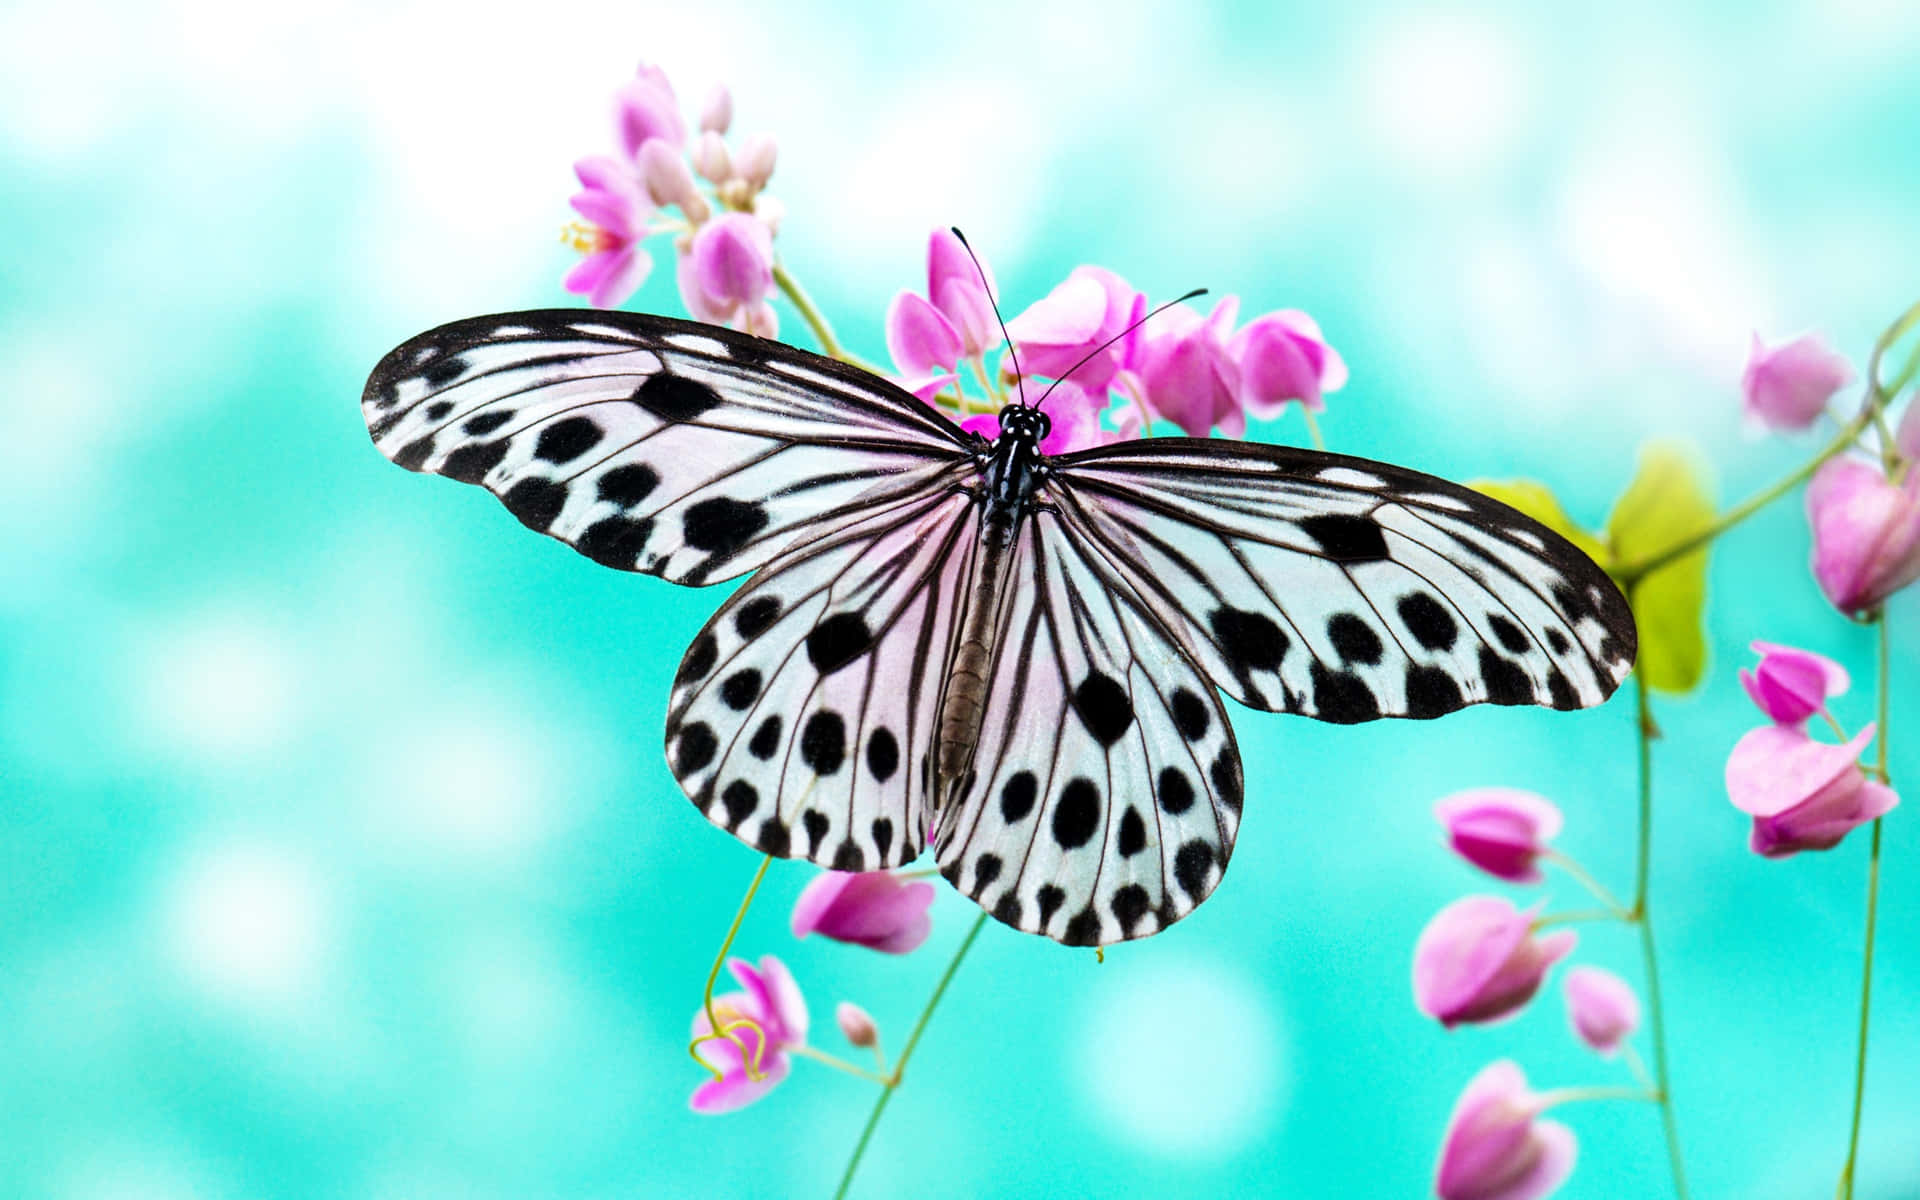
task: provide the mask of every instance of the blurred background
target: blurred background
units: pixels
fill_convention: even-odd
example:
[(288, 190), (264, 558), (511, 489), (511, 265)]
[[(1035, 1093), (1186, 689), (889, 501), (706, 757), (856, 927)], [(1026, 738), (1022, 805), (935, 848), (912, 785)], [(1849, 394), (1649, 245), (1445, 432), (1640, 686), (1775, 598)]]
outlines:
[[(1354, 371), (1323, 421), (1331, 447), (1455, 476), (1538, 476), (1596, 526), (1649, 434), (1691, 438), (1730, 501), (1797, 465), (1814, 444), (1742, 430), (1737, 384), (1749, 337), (1821, 328), (1860, 366), (1875, 334), (1919, 294), (1920, 7), (1898, 0), (1574, 6), (975, 3), (964, 5), (681, 3), (251, 5), (222, 0), (10, 2), (0, 23), (0, 1114), (0, 1194), (72, 1197), (825, 1196), (866, 1115), (872, 1088), (804, 1061), (765, 1102), (723, 1119), (691, 1115), (687, 1031), (712, 954), (757, 861), (681, 798), (660, 752), (666, 686), (685, 645), (722, 596), (613, 573), (525, 531), (478, 491), (397, 471), (371, 449), (356, 405), (367, 370), (397, 341), (451, 317), (561, 303), (572, 160), (613, 148), (609, 96), (644, 57), (666, 67), (690, 109), (716, 79), (735, 88), (737, 131), (778, 135), (783, 256), (858, 351), (878, 359), (888, 298), (923, 281), (926, 231), (957, 222), (991, 262), (1011, 313), (1090, 261), (1161, 297), (1198, 285), (1315, 314)], [(1432, 800), (1469, 785), (1533, 787), (1567, 810), (1563, 846), (1617, 889), (1630, 886), (1634, 737), (1625, 697), (1590, 713), (1474, 709), (1439, 723), (1341, 728), (1239, 712), (1249, 799), (1227, 884), (1189, 921), (1105, 959), (989, 925), (959, 976), (869, 1154), (857, 1195), (1420, 1196), (1454, 1097), (1484, 1063), (1511, 1055), (1540, 1087), (1626, 1081), (1573, 1040), (1556, 983), (1515, 1023), (1445, 1035), (1411, 1005), (1411, 944), (1434, 910), (1483, 883), (1439, 847)], [(1778, 863), (1755, 858), (1720, 782), (1726, 750), (1756, 720), (1733, 675), (1756, 636), (1834, 654), (1857, 672), (1842, 720), (1869, 720), (1870, 635), (1829, 612), (1809, 577), (1797, 499), (1739, 528), (1713, 555), (1705, 686), (1659, 708), (1654, 888), (1681, 1125), (1699, 1197), (1828, 1196), (1845, 1146), (1866, 842)], [(1920, 808), (1891, 818), (1861, 1196), (1920, 1197)], [(834, 1002), (858, 999), (895, 1047), (975, 910), (943, 886), (929, 945), (903, 960), (786, 933), (789, 905), (814, 868), (777, 863), (736, 949), (789, 963), (832, 1050)], [(1583, 1145), (1568, 1197), (1663, 1196), (1659, 1124), (1648, 1106), (1585, 1104), (1562, 1111)], [(1920, 593), (1895, 602), (1894, 780), (1920, 784)], [(1577, 956), (1640, 980), (1628, 930), (1588, 926)], [(679, 312), (669, 268), (630, 307)], [(1584, 898), (1558, 875), (1543, 892), (1564, 908)], [(1303, 441), (1297, 420), (1254, 436)]]

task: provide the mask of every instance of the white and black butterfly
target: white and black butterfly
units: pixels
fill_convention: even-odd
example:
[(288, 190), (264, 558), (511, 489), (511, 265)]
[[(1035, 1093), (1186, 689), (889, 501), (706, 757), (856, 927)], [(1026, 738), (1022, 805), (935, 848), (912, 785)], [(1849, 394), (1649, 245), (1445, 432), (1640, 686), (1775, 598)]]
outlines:
[(1601, 569), (1559, 536), (1503, 504), (1441, 479), (1365, 460), (1264, 444), (1179, 438), (1133, 441), (1047, 458), (1036, 450), (1048, 422), (1039, 409), (1009, 407), (991, 444), (890, 383), (832, 360), (709, 325), (615, 312), (552, 310), (469, 318), (417, 336), (391, 352), (370, 375), (362, 405), (375, 445), (398, 465), (485, 486), (523, 523), (608, 566), (700, 586), (751, 574), (694, 639), (673, 682), (665, 747), (678, 782), (710, 820), (764, 852), (846, 871), (899, 867), (931, 843), (944, 876), (1004, 923), (1072, 945), (1098, 945), (1152, 934), (1188, 914), (1218, 885), (1232, 851), (1244, 797), (1241, 763), (1219, 692), (1255, 708), (1350, 724), (1385, 717), (1433, 718), (1477, 702), (1579, 708), (1603, 702), (1633, 665), (1637, 633), (1626, 602)]

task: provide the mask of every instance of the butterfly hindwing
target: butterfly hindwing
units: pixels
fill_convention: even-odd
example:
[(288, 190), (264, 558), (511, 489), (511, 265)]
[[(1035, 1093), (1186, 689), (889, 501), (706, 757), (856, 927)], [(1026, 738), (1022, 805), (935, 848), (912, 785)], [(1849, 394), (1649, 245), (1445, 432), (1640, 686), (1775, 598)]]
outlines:
[(941, 686), (964, 582), (978, 548), (974, 500), (955, 469), (956, 486), (892, 504), (775, 562), (734, 594), (694, 640), (675, 681), (667, 726), (668, 759), (683, 788), (711, 820), (768, 853), (850, 871), (887, 868), (912, 860), (923, 846), (927, 771)]
[(1010, 585), (1014, 591), (965, 800), (936, 833), (938, 861), (948, 880), (1005, 923), (1073, 945), (1098, 945), (1149, 935), (1187, 914), (1219, 884), (1241, 819), (1242, 777), (1237, 748), (1218, 694), (1140, 595), (1067, 530), (1056, 513), (1036, 512), (1022, 533)]
[(376, 445), (397, 464), (485, 486), (523, 523), (608, 566), (658, 575), (676, 583), (707, 584), (751, 572), (796, 539), (836, 527), (890, 497), (923, 492), (970, 448), (964, 435), (938, 412), (876, 377), (792, 348), (712, 326), (619, 312), (547, 310), (469, 319), (422, 334), (392, 351), (373, 371), (363, 395), (363, 412)]
[(1214, 683), (1252, 707), (1349, 724), (1387, 716), (1432, 718), (1474, 703), (1538, 704), (1567, 709), (1597, 705), (1615, 689), (1633, 663), (1637, 635), (1624, 598), (1600, 569), (1562, 538), (1501, 503), (1433, 477), (1369, 461), (1275, 446), (1167, 438), (1082, 451), (1057, 460), (1049, 487), (1077, 535), (1102, 547), (1158, 610), (1183, 625), (1184, 640)]

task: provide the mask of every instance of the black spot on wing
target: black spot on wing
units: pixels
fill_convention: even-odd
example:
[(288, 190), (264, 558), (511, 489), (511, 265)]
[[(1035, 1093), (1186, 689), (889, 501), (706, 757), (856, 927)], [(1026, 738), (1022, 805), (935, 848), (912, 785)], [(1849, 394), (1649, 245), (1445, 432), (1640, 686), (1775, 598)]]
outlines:
[(839, 770), (845, 759), (845, 725), (840, 715), (834, 712), (822, 710), (810, 716), (801, 732), (800, 755), (804, 763), (821, 776), (832, 775)]
[(1104, 746), (1111, 746), (1121, 738), (1134, 721), (1134, 710), (1126, 689), (1113, 678), (1096, 672), (1086, 677), (1075, 690), (1071, 704), (1087, 730)]
[(756, 844), (762, 852), (778, 857), (787, 857), (791, 852), (791, 832), (788, 826), (776, 817), (769, 817), (761, 827)]
[(1098, 827), (1100, 812), (1100, 793), (1093, 781), (1084, 777), (1075, 777), (1064, 786), (1055, 803), (1051, 825), (1055, 842), (1063, 849), (1075, 849), (1086, 845), (1092, 838)]
[(1129, 883), (1116, 890), (1110, 901), (1110, 908), (1125, 934), (1130, 936), (1151, 907), (1150, 895), (1139, 883)]
[(690, 647), (683, 660), (675, 679), (676, 685), (694, 682), (705, 677), (713, 668), (718, 658), (718, 644), (712, 633), (702, 632)]
[(460, 355), (445, 355), (428, 364), (422, 369), (421, 374), (427, 383), (436, 387), (444, 386), (451, 383), (462, 375), (468, 366)]
[(467, 483), (478, 484), (503, 461), (510, 447), (510, 440), (502, 439), (493, 442), (473, 443), (461, 446), (450, 453), (440, 469), (440, 474)]
[(421, 471), (434, 452), (434, 438), (431, 433), (406, 444), (392, 455), (392, 460), (395, 464), (411, 471)]
[(652, 532), (653, 523), (650, 518), (633, 519), (615, 516), (602, 519), (584, 530), (575, 544), (582, 553), (600, 564), (620, 569), (631, 570), (635, 568)]
[(1040, 913), (1040, 925), (1043, 929), (1065, 901), (1065, 892), (1055, 884), (1045, 884), (1038, 889), (1036, 897)]
[(566, 486), (553, 480), (536, 477), (526, 477), (517, 482), (500, 498), (508, 510), (527, 527), (539, 532), (548, 530), (564, 508), (568, 495)]
[(1122, 817), (1117, 844), (1118, 853), (1123, 857), (1131, 857), (1145, 847), (1146, 835), (1144, 822), (1137, 808), (1129, 806)]
[(727, 785), (720, 797), (728, 816), (728, 829), (737, 829), (740, 824), (755, 811), (759, 803), (758, 791), (745, 781), (735, 780)]
[(1466, 702), (1455, 679), (1441, 667), (1410, 664), (1406, 674), (1407, 714), (1413, 718), (1428, 719), (1447, 714), (1464, 707)]
[(745, 711), (759, 696), (762, 684), (761, 672), (753, 668), (744, 668), (729, 675), (722, 683), (719, 689), (719, 695), (723, 703), (735, 711)]
[(713, 730), (706, 723), (696, 722), (682, 728), (677, 739), (673, 765), (676, 776), (683, 779), (698, 772), (711, 763), (718, 749), (718, 742)]
[(841, 669), (865, 653), (872, 646), (872, 634), (861, 614), (849, 612), (832, 615), (814, 628), (807, 636), (806, 647), (809, 659), (820, 674), (825, 675)]
[(1196, 902), (1204, 899), (1212, 891), (1215, 860), (1215, 852), (1212, 844), (1196, 838), (1182, 845), (1175, 855), (1175, 879), (1183, 891)]
[(760, 596), (748, 601), (739, 608), (735, 615), (735, 627), (742, 637), (749, 640), (758, 636), (773, 624), (781, 612), (781, 602), (773, 596)]
[(802, 815), (802, 822), (809, 840), (808, 858), (815, 858), (818, 854), (819, 848), (830, 828), (830, 822), (826, 815), (818, 810), (809, 808)]
[(1100, 921), (1098, 914), (1089, 907), (1070, 918), (1063, 933), (1061, 940), (1065, 945), (1080, 946), (1096, 945), (1099, 939)]
[(605, 434), (600, 426), (587, 416), (574, 416), (556, 422), (542, 430), (537, 440), (534, 453), (538, 458), (557, 464), (564, 464), (577, 458), (598, 444)]
[(1037, 796), (1037, 779), (1033, 772), (1022, 770), (1008, 777), (1001, 789), (1000, 802), (1001, 815), (1006, 824), (1014, 825), (1025, 819), (1032, 812)]
[(723, 557), (735, 554), (770, 523), (764, 505), (728, 497), (713, 497), (690, 504), (683, 516), (683, 537), (688, 546)]
[(1488, 624), (1500, 642), (1510, 654), (1523, 654), (1531, 648), (1531, 642), (1524, 630), (1511, 620), (1501, 614), (1489, 614), (1487, 618)]
[(1415, 592), (1401, 597), (1397, 605), (1397, 610), (1402, 621), (1421, 646), (1431, 651), (1444, 651), (1452, 648), (1457, 636), (1457, 623), (1446, 607), (1430, 594), (1423, 592)]
[(870, 772), (877, 782), (884, 783), (894, 775), (899, 765), (899, 749), (897, 740), (891, 731), (883, 727), (878, 727), (869, 735), (866, 753), (867, 764)]
[(1363, 619), (1352, 613), (1336, 613), (1327, 621), (1327, 632), (1334, 649), (1344, 662), (1377, 665), (1382, 659), (1384, 648), (1380, 639), (1372, 627)]
[(748, 750), (754, 757), (763, 761), (769, 760), (778, 749), (783, 728), (783, 720), (777, 713), (765, 718), (749, 741)]
[(1243, 677), (1253, 670), (1277, 671), (1289, 646), (1289, 639), (1274, 621), (1264, 614), (1222, 606), (1210, 614), (1209, 622), (1217, 642), (1232, 669)]
[(1349, 672), (1331, 670), (1315, 659), (1310, 672), (1313, 689), (1313, 699), (1316, 718), (1330, 723), (1351, 724), (1375, 719), (1381, 715), (1377, 699), (1363, 679)]
[(1389, 557), (1380, 525), (1368, 517), (1342, 514), (1324, 514), (1305, 518), (1297, 522), (1300, 528), (1317, 543), (1323, 555), (1336, 562), (1349, 563), (1381, 560)]
[(1168, 766), (1161, 771), (1156, 795), (1161, 808), (1170, 815), (1178, 816), (1191, 808), (1195, 799), (1194, 789), (1186, 774), (1176, 767)]
[(634, 402), (665, 422), (690, 421), (724, 402), (714, 389), (702, 383), (669, 373), (663, 369), (649, 376), (638, 388), (632, 398)]
[(632, 463), (609, 470), (599, 477), (597, 485), (598, 498), (626, 509), (639, 505), (652, 493), (659, 483), (659, 476), (652, 468), (642, 463)]
[(1535, 703), (1531, 680), (1526, 671), (1516, 663), (1502, 657), (1490, 647), (1483, 645), (1479, 654), (1478, 663), (1489, 701), (1498, 705), (1522, 705)]
[(1183, 687), (1176, 687), (1172, 695), (1170, 707), (1176, 726), (1184, 738), (1193, 743), (1204, 737), (1210, 725), (1210, 713), (1205, 703), (1193, 692)]
[(485, 436), (492, 433), (512, 420), (515, 414), (511, 411), (501, 410), (490, 410), (476, 415), (464, 422), (461, 428), (466, 434), (474, 436)]

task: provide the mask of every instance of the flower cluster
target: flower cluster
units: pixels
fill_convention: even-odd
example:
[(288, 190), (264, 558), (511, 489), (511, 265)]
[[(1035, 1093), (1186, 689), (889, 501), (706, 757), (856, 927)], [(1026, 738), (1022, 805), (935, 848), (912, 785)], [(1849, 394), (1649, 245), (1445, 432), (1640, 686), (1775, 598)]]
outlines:
[[(1897, 591), (1920, 579), (1920, 469), (1920, 404), (1911, 400), (1890, 445), (1876, 459), (1845, 453), (1822, 464), (1807, 491), (1806, 506), (1813, 535), (1812, 570), (1822, 592), (1835, 607), (1849, 615), (1871, 611)], [(1745, 410), (1754, 423), (1778, 431), (1810, 428), (1827, 409), (1830, 399), (1855, 376), (1850, 365), (1812, 334), (1769, 348), (1756, 334), (1742, 383)]]
[[(1748, 732), (1735, 745), (1726, 763), (1726, 783), (1733, 806), (1752, 817), (1750, 849), (1767, 858), (1786, 857), (1803, 850), (1826, 850), (1838, 844), (1853, 828), (1882, 816), (1898, 804), (1898, 795), (1883, 783), (1872, 780), (1861, 770), (1860, 755), (1876, 734), (1871, 722), (1849, 739), (1827, 711), (1827, 701), (1848, 691), (1849, 675), (1834, 661), (1808, 651), (1757, 641), (1751, 648), (1762, 657), (1756, 669), (1740, 671), (1740, 682), (1770, 723)], [(1822, 743), (1809, 735), (1808, 720), (1817, 714), (1826, 718), (1845, 744)]]
[[(1556, 918), (1543, 914), (1544, 901), (1522, 910), (1503, 897), (1473, 894), (1444, 907), (1421, 932), (1414, 954), (1413, 985), (1416, 1007), (1446, 1028), (1494, 1023), (1515, 1017), (1536, 995), (1553, 966), (1574, 950), (1578, 940), (1571, 930), (1547, 930)], [(1577, 1146), (1573, 1133), (1563, 1125), (1538, 1119), (1550, 1106), (1593, 1096), (1578, 1089), (1542, 1094), (1531, 1091), (1518, 1065), (1504, 1059), (1485, 1068), (1465, 1089), (1449, 1123), (1436, 1173), (1436, 1193), (1445, 1200), (1533, 1200), (1554, 1191), (1571, 1174)], [(1434, 807), (1451, 849), (1473, 867), (1508, 883), (1542, 883), (1541, 861), (1557, 864), (1592, 890), (1608, 909), (1597, 915), (1627, 918), (1615, 900), (1570, 860), (1548, 845), (1564, 825), (1560, 810), (1543, 796), (1515, 789), (1483, 788), (1447, 796)], [(1563, 993), (1572, 1030), (1581, 1041), (1604, 1058), (1625, 1052), (1637, 1076), (1641, 1069), (1626, 1042), (1639, 1025), (1640, 1009), (1632, 988), (1614, 973), (1584, 965), (1567, 973)]]
[[(810, 1017), (803, 994), (781, 960), (768, 954), (755, 966), (736, 958), (727, 965), (745, 991), (709, 997), (693, 1020), (693, 1050), (714, 1077), (697, 1087), (691, 1098), (692, 1110), (705, 1114), (725, 1113), (759, 1100), (789, 1074), (791, 1053), (802, 1053), (846, 1069), (843, 1063), (806, 1045)], [(797, 900), (791, 916), (792, 933), (801, 939), (815, 932), (831, 939), (895, 955), (910, 953), (924, 942), (932, 929), (928, 910), (934, 895), (933, 886), (883, 871), (849, 873), (826, 871), (810, 882)], [(878, 1029), (872, 1017), (856, 1003), (843, 1001), (836, 1008), (836, 1022), (849, 1044), (878, 1051)]]
[(964, 389), (960, 366), (968, 363), (992, 401), (1006, 394), (1024, 396), (1047, 412), (1053, 429), (1040, 448), (1051, 455), (1147, 434), (1156, 421), (1169, 423), (1194, 436), (1245, 434), (1248, 418), (1275, 418), (1294, 402), (1314, 412), (1347, 381), (1347, 368), (1309, 315), (1293, 310), (1272, 311), (1236, 329), (1239, 298), (1227, 295), (1205, 315), (1183, 302), (1173, 303), (1148, 321), (1148, 298), (1109, 269), (1086, 264), (1006, 324), (1013, 351), (1002, 358), (997, 382), (988, 376), (984, 357), (1005, 341), (994, 317), (992, 277), (951, 230), (939, 230), (928, 241), (926, 294), (901, 291), (886, 315), (886, 339), (900, 385), (923, 399), (961, 410), (964, 427), (989, 437), (998, 435), (997, 404), (976, 411)]
[(774, 167), (778, 148), (770, 135), (752, 135), (730, 148), (725, 137), (732, 121), (732, 99), (725, 86), (716, 86), (702, 107), (696, 130), (688, 131), (674, 88), (661, 68), (645, 65), (615, 96), (615, 126), (620, 153), (580, 158), (574, 169), (582, 188), (570, 201), (584, 223), (569, 228), (569, 242), (585, 256), (567, 275), (563, 286), (600, 308), (616, 307), (632, 295), (651, 272), (652, 259), (641, 243), (656, 233), (672, 233), (678, 261), (676, 274), (683, 303), (695, 318), (769, 337), (777, 335), (778, 319), (768, 300), (774, 288), (773, 240), (783, 211), (778, 201), (764, 192)]

